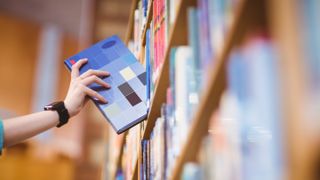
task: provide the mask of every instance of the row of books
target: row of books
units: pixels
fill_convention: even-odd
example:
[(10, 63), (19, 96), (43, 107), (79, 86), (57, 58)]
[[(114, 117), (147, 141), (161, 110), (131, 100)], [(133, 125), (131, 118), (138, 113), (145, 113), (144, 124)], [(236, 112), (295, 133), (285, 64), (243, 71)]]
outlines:
[[(147, 72), (147, 94), (148, 100), (147, 104), (149, 105), (151, 96), (152, 96), (159, 72), (164, 60), (165, 51), (168, 41), (169, 27), (174, 20), (177, 6), (181, 0), (140, 0), (135, 11), (134, 18), (134, 37), (133, 41), (130, 41), (128, 45), (130, 50), (139, 58), (141, 62), (145, 64)], [(138, 145), (144, 144), (144, 148), (146, 148), (146, 144), (152, 144), (140, 141), (146, 122), (143, 122), (130, 130), (126, 139), (125, 150), (123, 156), (123, 164), (116, 178), (120, 179), (124, 178), (129, 179), (132, 177), (138, 153)], [(147, 19), (152, 13), (152, 18), (147, 30)], [(146, 36), (146, 45), (143, 44), (143, 36)], [(158, 135), (154, 135), (151, 137), (158, 137)], [(141, 51), (143, 47), (145, 50)], [(158, 134), (157, 132), (152, 134)], [(151, 143), (154, 145), (157, 143)], [(169, 19), (169, 14), (171, 15)]]
[[(186, 28), (189, 28), (189, 45), (175, 47), (170, 50), (170, 86), (167, 91), (167, 100), (161, 109), (162, 115), (157, 120), (150, 138), (139, 143), (141, 150), (142, 163), (139, 165), (141, 170), (139, 173), (141, 179), (167, 179), (171, 174), (177, 158), (186, 139), (194, 111), (199, 101), (202, 88), (199, 88), (204, 84), (206, 71), (212, 70), (206, 68), (215, 66), (212, 61), (221, 46), (230, 26), (237, 0), (199, 0), (196, 7), (190, 7), (187, 12), (187, 17)], [(153, 93), (164, 59), (165, 53), (167, 46), (170, 28), (175, 19), (176, 11), (179, 6), (180, 1), (162, 0), (154, 0), (147, 3), (138, 3), (143, 6), (135, 11), (141, 17), (136, 17), (135, 28), (135, 41), (130, 44), (134, 47), (141, 47), (142, 43), (142, 33), (146, 27), (145, 20), (148, 14), (148, 8), (144, 8), (144, 4), (154, 4), (146, 7), (152, 7), (153, 15), (149, 28), (146, 31), (146, 40), (144, 57), (147, 73), (147, 91), (148, 103), (152, 100)], [(138, 57), (141, 57), (140, 53), (142, 49), (132, 48)], [(139, 127), (142, 133), (146, 122), (143, 122)], [(214, 36), (218, 36), (220, 40), (214, 40)], [(138, 150), (134, 150), (129, 153), (136, 153)], [(140, 13), (146, 9), (146, 13)], [(129, 133), (128, 136), (134, 136)]]
[(280, 89), (279, 79), (280, 75), (279, 70), (279, 60), (270, 39), (264, 35), (254, 36), (240, 49), (235, 50), (231, 55), (227, 69), (228, 81), (228, 87), (221, 98), (220, 102), (219, 109), (212, 114), (208, 137), (204, 139), (199, 158), (199, 163), (191, 163), (185, 166), (183, 175), (183, 179), (253, 179), (284, 179), (284, 172), (285, 160), (283, 154), (285, 145), (283, 140), (284, 136), (282, 126), (283, 120), (281, 112)]
[(142, 43), (142, 37), (143, 29), (144, 29), (146, 25), (147, 16), (149, 9), (150, 11), (152, 1), (150, 0), (139, 0), (137, 5), (137, 9), (134, 12), (134, 38), (132, 44), (133, 42), (133, 49), (132, 49), (134, 53), (138, 58), (140, 50)]
[[(167, 145), (166, 128), (167, 128), (166, 121), (163, 114), (163, 116), (162, 117), (157, 119), (156, 124), (149, 140), (142, 140), (141, 147), (142, 145), (142, 161), (140, 165), (141, 169), (140, 175), (140, 179), (164, 179), (165, 176), (166, 178), (165, 166), (166, 168), (167, 159), (165, 158), (166, 154)], [(165, 113), (165, 106), (163, 106), (162, 110), (162, 114)]]
[[(142, 58), (143, 55), (145, 59), (150, 58), (152, 63), (153, 71), (153, 82), (155, 82), (159, 73), (160, 68), (163, 63), (165, 52), (166, 46), (168, 42), (170, 26), (174, 23), (176, 12), (181, 0), (141, 0), (138, 2), (138, 6), (135, 12), (134, 17), (135, 21), (134, 26), (134, 41), (131, 43), (133, 47), (132, 49), (136, 56)], [(149, 39), (150, 50), (148, 57), (146, 54), (141, 54), (141, 48), (145, 45), (142, 43), (143, 37), (147, 34), (144, 34), (148, 23), (150, 23), (148, 27), (150, 32)], [(151, 22), (147, 22), (147, 17), (152, 15)]]
[[(192, 7), (188, 9), (188, 22), (185, 22), (186, 26), (189, 30), (189, 43), (192, 53), (192, 60), (188, 62), (192, 69), (190, 72), (196, 82), (195, 86), (197, 91), (200, 91), (201, 87), (205, 86), (207, 71), (211, 71), (208, 68), (212, 67), (213, 61), (223, 46), (223, 42), (233, 20), (235, 10), (239, 0), (197, 0), (197, 7)], [(145, 62), (148, 76), (149, 88), (147, 96), (151, 98), (163, 64), (169, 38), (171, 26), (174, 23), (177, 12), (180, 6), (181, 0), (139, 0), (137, 9), (135, 10), (134, 39), (129, 44), (130, 48), (134, 53), (138, 57)], [(151, 22), (147, 22), (148, 14), (152, 14), (152, 18)], [(146, 39), (145, 47), (142, 42), (145, 35)], [(150, 23), (150, 26), (149, 26), (145, 23)], [(143, 51), (140, 49), (142, 48), (146, 49)], [(145, 31), (146, 27), (150, 28)]]
[[(207, 62), (214, 58), (212, 53), (208, 56), (203, 54), (202, 48), (209, 48), (211, 53), (215, 50), (209, 41), (203, 44), (204, 39), (211, 40), (209, 37), (215, 33), (220, 32), (221, 43), (230, 25), (226, 22), (234, 8), (236, 1), (218, 1), (198, 0), (198, 7), (191, 7), (188, 11), (188, 20), (189, 36), (190, 46), (180, 46), (172, 48), (170, 52), (170, 86), (167, 91), (167, 100), (162, 109), (162, 116), (157, 119), (155, 127), (150, 140), (143, 140), (142, 145), (142, 164), (140, 165), (142, 170), (140, 178), (145, 179), (168, 179), (172, 172), (177, 159), (186, 140), (193, 115), (200, 98), (201, 88), (201, 82), (205, 79), (203, 76), (205, 72), (211, 70), (204, 68), (214, 66), (212, 62)], [(150, 72), (150, 76), (154, 76), (155, 73), (152, 58), (149, 53), (150, 43), (149, 38), (152, 31), (147, 31), (146, 54), (146, 61), (147, 71)], [(215, 20), (210, 19), (214, 23), (222, 23), (218, 26), (209, 27), (209, 19), (215, 16)], [(219, 9), (219, 11), (210, 11), (209, 7)]]

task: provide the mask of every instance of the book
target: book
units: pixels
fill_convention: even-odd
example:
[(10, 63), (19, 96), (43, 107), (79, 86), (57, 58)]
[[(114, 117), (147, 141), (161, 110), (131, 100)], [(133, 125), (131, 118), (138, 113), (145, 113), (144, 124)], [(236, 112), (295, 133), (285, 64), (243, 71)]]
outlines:
[(80, 75), (90, 69), (102, 70), (110, 72), (110, 77), (103, 78), (104, 81), (111, 85), (110, 89), (103, 88), (95, 83), (89, 86), (90, 88), (95, 90), (109, 101), (107, 104), (102, 104), (93, 99), (94, 104), (95, 104), (114, 129), (118, 134), (122, 133), (145, 119), (147, 114), (146, 97), (146, 73), (144, 67), (138, 62), (134, 56), (128, 49), (118, 36), (115, 35), (99, 42), (92, 46), (69, 58), (65, 62), (66, 67), (71, 70), (72, 65), (82, 58), (88, 58), (88, 62), (84, 66), (80, 68)]
[(148, 109), (149, 109), (150, 103), (150, 95), (152, 90), (151, 87), (151, 77), (152, 73), (151, 64), (150, 45), (150, 30), (149, 28), (146, 32), (146, 48), (145, 52), (146, 54), (145, 60), (146, 59), (146, 91), (146, 100)]
[(188, 102), (190, 111), (187, 112), (189, 112), (188, 116), (191, 117), (195, 108), (199, 102), (200, 97), (201, 87), (203, 87), (201, 80), (203, 73), (199, 59), (200, 58), (199, 49), (199, 30), (198, 28), (199, 24), (197, 16), (198, 11), (196, 8), (192, 7), (188, 9), (188, 30), (189, 28), (188, 34), (189, 44), (191, 49), (192, 57), (188, 62), (188, 95)]

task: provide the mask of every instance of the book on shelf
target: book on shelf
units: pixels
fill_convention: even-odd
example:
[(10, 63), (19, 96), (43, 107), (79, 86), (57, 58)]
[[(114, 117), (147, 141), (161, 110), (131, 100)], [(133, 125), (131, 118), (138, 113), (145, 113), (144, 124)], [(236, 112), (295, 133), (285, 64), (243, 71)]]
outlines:
[(157, 80), (164, 60), (165, 52), (165, 51), (167, 43), (167, 38), (169, 30), (167, 30), (167, 23), (168, 19), (167, 15), (170, 15), (167, 12), (168, 5), (166, 4), (167, 0), (154, 0), (153, 3), (153, 42), (154, 52), (153, 56), (154, 64), (153, 62), (154, 68), (153, 66), (154, 74), (154, 84)]
[(151, 77), (152, 73), (151, 64), (150, 45), (150, 30), (149, 28), (146, 32), (146, 43), (145, 58), (146, 64), (145, 62), (146, 70), (146, 104), (149, 111), (150, 105), (150, 96), (153, 89), (151, 85)]

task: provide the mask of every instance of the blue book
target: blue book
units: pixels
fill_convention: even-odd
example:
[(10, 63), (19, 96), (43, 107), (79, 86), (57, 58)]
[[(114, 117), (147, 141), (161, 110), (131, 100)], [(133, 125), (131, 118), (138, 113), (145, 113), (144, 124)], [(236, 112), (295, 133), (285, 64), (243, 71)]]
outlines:
[(146, 32), (146, 100), (147, 106), (149, 109), (150, 103), (150, 98), (151, 88), (150, 90), (151, 86), (151, 79), (150, 77), (152, 72), (151, 71), (150, 53), (150, 30), (149, 28)]
[(83, 58), (88, 58), (88, 62), (80, 68), (80, 75), (90, 69), (109, 71), (111, 75), (108, 77), (102, 79), (112, 86), (110, 89), (106, 89), (95, 83), (89, 86), (91, 88), (103, 96), (108, 102), (107, 104), (103, 104), (96, 100), (92, 99), (95, 104), (104, 116), (107, 119), (118, 134), (122, 133), (145, 119), (147, 115), (146, 96), (146, 73), (144, 68), (121, 40), (118, 36), (113, 36), (101, 41), (94, 45), (69, 58), (64, 62), (68, 69), (71, 70), (72, 64)]

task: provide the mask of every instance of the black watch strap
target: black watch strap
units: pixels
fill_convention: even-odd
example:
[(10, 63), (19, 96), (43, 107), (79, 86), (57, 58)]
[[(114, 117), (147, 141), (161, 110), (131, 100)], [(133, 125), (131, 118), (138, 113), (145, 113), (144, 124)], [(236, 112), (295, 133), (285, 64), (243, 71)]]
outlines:
[(44, 109), (45, 110), (57, 111), (57, 112), (59, 116), (59, 124), (55, 127), (59, 127), (58, 128), (62, 126), (67, 123), (70, 117), (68, 111), (65, 106), (63, 101), (58, 101), (60, 102), (55, 102), (45, 106)]

